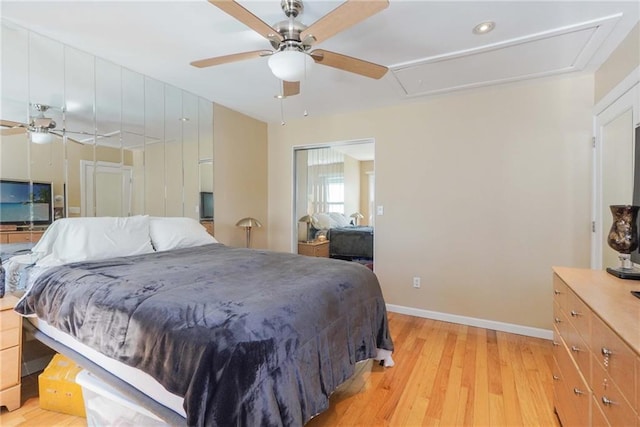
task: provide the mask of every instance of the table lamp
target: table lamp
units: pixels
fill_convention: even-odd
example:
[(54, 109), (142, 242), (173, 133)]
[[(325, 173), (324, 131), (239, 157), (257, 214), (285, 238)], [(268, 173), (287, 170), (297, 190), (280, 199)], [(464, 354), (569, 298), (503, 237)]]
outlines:
[(351, 214), (350, 217), (354, 219), (354, 225), (358, 225), (359, 220), (364, 218), (363, 214), (362, 214), (359, 212), (355, 212)]
[(246, 217), (239, 220), (236, 224), (236, 226), (245, 228), (246, 238), (246, 247), (249, 248), (251, 244), (251, 231), (252, 227), (262, 227), (262, 225), (257, 219), (250, 217)]
[(306, 223), (304, 224), (306, 225), (305, 232), (305, 238), (302, 240), (307, 243), (312, 242), (310, 241), (314, 240), (309, 238), (310, 228), (317, 223), (317, 219), (311, 214), (311, 215), (307, 214), (300, 218), (299, 218), (298, 222)]

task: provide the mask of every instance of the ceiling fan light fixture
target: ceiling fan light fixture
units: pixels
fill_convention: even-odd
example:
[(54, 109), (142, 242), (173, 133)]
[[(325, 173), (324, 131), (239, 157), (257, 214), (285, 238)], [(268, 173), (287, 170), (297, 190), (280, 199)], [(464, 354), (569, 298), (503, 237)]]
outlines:
[(31, 141), (36, 144), (50, 144), (53, 140), (53, 134), (49, 133), (48, 129), (35, 128), (28, 133), (30, 133)]
[(291, 82), (297, 82), (303, 80), (310, 73), (314, 60), (307, 54), (298, 50), (284, 50), (275, 53), (269, 57), (268, 64), (272, 72), (278, 79)]

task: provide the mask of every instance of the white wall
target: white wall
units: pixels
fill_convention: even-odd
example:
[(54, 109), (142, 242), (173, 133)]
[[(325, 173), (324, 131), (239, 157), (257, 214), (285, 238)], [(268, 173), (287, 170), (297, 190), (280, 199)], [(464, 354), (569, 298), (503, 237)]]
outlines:
[[(591, 110), (593, 99), (593, 76), (577, 76), (535, 81), (469, 91), (389, 108), (287, 122), (286, 126), (269, 124), (269, 247), (276, 250), (291, 251), (292, 149), (294, 145), (375, 138), (377, 205), (384, 205), (384, 216), (376, 217), (375, 266), (387, 303), (414, 308), (551, 330), (552, 308), (551, 266), (558, 265), (589, 267), (591, 157)], [(422, 289), (412, 289), (412, 276), (422, 277)]]

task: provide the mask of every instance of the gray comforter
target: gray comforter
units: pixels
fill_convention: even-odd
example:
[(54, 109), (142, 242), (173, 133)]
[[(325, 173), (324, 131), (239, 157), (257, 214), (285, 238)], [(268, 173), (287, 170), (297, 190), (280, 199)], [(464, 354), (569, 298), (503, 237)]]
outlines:
[(230, 248), (219, 243), (200, 247), (56, 267), (41, 276), (16, 309), (23, 314), (35, 313), (50, 324), (109, 356), (147, 372), (173, 393), (183, 396), (188, 425), (204, 426), (256, 426), (301, 425), (328, 407), (328, 397), (336, 387), (353, 374), (355, 362), (376, 356), (376, 348), (394, 350), (387, 326), (385, 305), (376, 277), (370, 270), (356, 263), (255, 250)]

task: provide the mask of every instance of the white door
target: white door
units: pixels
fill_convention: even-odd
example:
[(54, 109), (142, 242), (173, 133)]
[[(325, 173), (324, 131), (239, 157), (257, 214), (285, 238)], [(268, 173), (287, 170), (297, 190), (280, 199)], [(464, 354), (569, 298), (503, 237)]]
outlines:
[(131, 216), (131, 202), (132, 168), (128, 166), (122, 166), (118, 163), (100, 162), (95, 163), (87, 161), (81, 161), (81, 187), (82, 191), (81, 210), (81, 216)]
[(613, 222), (613, 217), (610, 210), (610, 205), (631, 205), (633, 200), (634, 149), (633, 134), (638, 115), (638, 98), (639, 87), (637, 84), (631, 89), (596, 116), (595, 194), (594, 223), (594, 234), (592, 256), (592, 268), (599, 269), (610, 267), (615, 267), (619, 265), (618, 253), (609, 247), (607, 242), (608, 234)]

